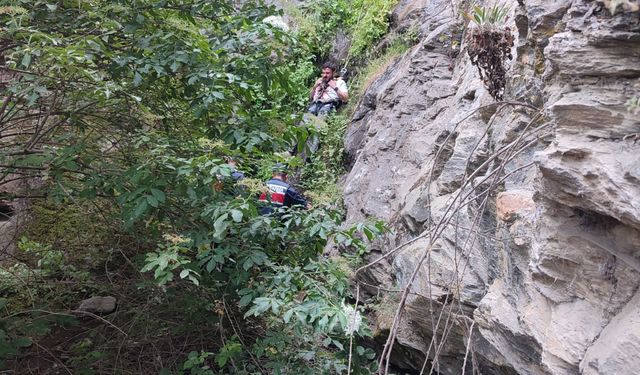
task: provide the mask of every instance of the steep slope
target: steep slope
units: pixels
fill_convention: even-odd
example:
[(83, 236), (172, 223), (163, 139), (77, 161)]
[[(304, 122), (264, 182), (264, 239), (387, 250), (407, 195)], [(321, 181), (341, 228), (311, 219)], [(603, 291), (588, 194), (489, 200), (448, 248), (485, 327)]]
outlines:
[[(640, 93), (640, 21), (637, 13), (619, 11), (613, 16), (597, 1), (514, 1), (507, 24), (515, 36), (512, 62), (506, 78), (505, 103), (495, 104), (466, 55), (464, 42), (460, 54), (456, 42), (464, 24), (454, 1), (401, 1), (393, 15), (396, 28), (419, 27), (422, 41), (388, 68), (366, 91), (347, 130), (346, 149), (352, 166), (343, 186), (349, 222), (372, 216), (388, 221), (396, 233), (381, 241), (371, 260), (384, 253), (388, 256), (357, 274), (367, 295), (382, 298), (381, 307), (373, 316), (380, 341), (395, 335), (391, 362), (400, 367), (417, 369), (433, 367), (440, 373), (458, 374), (476, 367), (488, 374), (625, 374), (640, 366), (640, 327), (640, 291), (640, 167), (639, 117), (626, 109), (625, 102)], [(394, 320), (394, 309), (402, 305), (402, 318)]]

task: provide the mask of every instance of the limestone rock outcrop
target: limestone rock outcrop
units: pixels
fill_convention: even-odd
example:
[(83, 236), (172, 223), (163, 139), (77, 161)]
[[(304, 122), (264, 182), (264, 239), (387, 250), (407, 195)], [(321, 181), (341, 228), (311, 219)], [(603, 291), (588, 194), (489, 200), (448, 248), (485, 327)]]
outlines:
[[(516, 40), (503, 103), (494, 103), (465, 52), (466, 44), (454, 42), (466, 22), (449, 0), (401, 1), (392, 15), (395, 26), (401, 30), (417, 25), (421, 41), (394, 62), (368, 87), (352, 119), (345, 142), (350, 171), (343, 183), (348, 222), (373, 217), (385, 220), (395, 232), (377, 244), (371, 259), (401, 246), (388, 260), (358, 275), (371, 299), (382, 299), (381, 305), (398, 304), (400, 294), (390, 290), (409, 290), (390, 361), (398, 367), (418, 370), (431, 367), (443, 374), (471, 373), (473, 366), (488, 374), (633, 374), (640, 365), (640, 306), (640, 117), (624, 105), (629, 98), (640, 95), (640, 19), (637, 13), (618, 11), (614, 16), (596, 0), (552, 1), (528, 0), (513, 3), (507, 23)], [(393, 312), (380, 310), (371, 315), (378, 335), (388, 335), (393, 323)]]

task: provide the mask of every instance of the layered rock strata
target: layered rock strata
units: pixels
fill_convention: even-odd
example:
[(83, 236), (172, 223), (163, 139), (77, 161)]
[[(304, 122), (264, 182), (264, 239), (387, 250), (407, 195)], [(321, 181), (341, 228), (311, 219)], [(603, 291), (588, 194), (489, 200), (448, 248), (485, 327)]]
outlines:
[(431, 367), (443, 374), (471, 373), (474, 367), (488, 374), (630, 374), (640, 367), (640, 304), (640, 117), (624, 105), (629, 98), (640, 95), (640, 21), (637, 13), (619, 12), (612, 16), (598, 1), (514, 1), (507, 24), (516, 39), (503, 103), (495, 105), (465, 53), (466, 43), (456, 44), (464, 23), (453, 1), (401, 1), (392, 16), (397, 29), (419, 28), (421, 42), (395, 61), (368, 87), (349, 126), (346, 142), (350, 171), (343, 186), (349, 222), (375, 217), (387, 221), (395, 232), (378, 244), (370, 259), (402, 246), (385, 262), (367, 269), (359, 277), (370, 298), (380, 300), (381, 308), (372, 316), (377, 334), (384, 338), (392, 327), (394, 309), (404, 288), (409, 288), (391, 359), (396, 366), (419, 371)]

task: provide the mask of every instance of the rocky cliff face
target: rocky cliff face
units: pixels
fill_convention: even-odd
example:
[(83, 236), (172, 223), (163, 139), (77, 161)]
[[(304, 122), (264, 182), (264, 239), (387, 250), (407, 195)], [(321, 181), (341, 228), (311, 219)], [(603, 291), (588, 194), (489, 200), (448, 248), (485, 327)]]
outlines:
[[(508, 25), (516, 38), (503, 103), (494, 103), (467, 57), (464, 42), (459, 55), (454, 41), (460, 39), (463, 21), (450, 0), (402, 0), (393, 14), (395, 28), (419, 27), (421, 41), (377, 78), (364, 95), (348, 129), (346, 148), (351, 167), (343, 188), (350, 222), (373, 216), (387, 221), (395, 232), (379, 243), (369, 260), (385, 254), (389, 256), (357, 274), (366, 295), (382, 302), (373, 317), (380, 341), (394, 336), (391, 363), (407, 369), (433, 368), (441, 373), (471, 373), (474, 367), (487, 374), (632, 374), (640, 367), (640, 180), (640, 117), (627, 110), (625, 101), (640, 94), (640, 20), (638, 14), (618, 11), (613, 17), (599, 2), (583, 0), (563, 1), (524, 0), (512, 3)], [(393, 323), (396, 306), (401, 306), (402, 316)]]

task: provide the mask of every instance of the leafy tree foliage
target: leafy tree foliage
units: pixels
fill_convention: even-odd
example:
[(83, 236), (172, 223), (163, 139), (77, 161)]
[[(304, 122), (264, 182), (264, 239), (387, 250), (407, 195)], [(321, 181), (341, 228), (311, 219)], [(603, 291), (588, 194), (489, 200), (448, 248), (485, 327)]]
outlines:
[[(349, 354), (343, 349), (350, 338), (343, 333), (350, 320), (343, 305), (350, 293), (346, 268), (330, 260), (316, 257), (332, 237), (363, 249), (362, 239), (383, 230), (379, 224), (344, 230), (340, 227), (341, 213), (320, 207), (311, 211), (285, 210), (273, 216), (259, 216), (255, 197), (261, 179), (281, 152), (305, 141), (306, 132), (295, 125), (295, 114), (307, 93), (291, 84), (308, 80), (309, 51), (297, 38), (261, 20), (278, 12), (274, 8), (248, 3), (242, 6), (219, 0), (58, 1), (6, 0), (0, 11), (3, 33), (0, 42), (4, 96), (0, 113), (2, 184), (27, 180), (29, 189), (1, 197), (9, 199), (21, 196), (45, 197), (61, 204), (96, 201), (118, 207), (105, 212), (109, 225), (120, 226), (137, 235), (146, 250), (141, 271), (150, 271), (162, 287), (189, 283), (197, 285), (197, 294), (215, 300), (221, 324), (230, 324), (237, 332), (211, 351), (192, 352), (181, 369), (200, 374), (227, 373), (343, 373)], [(0, 341), (10, 355), (31, 342), (9, 333), (9, 325), (0, 326)], [(257, 333), (247, 340), (234, 318), (240, 310), (257, 328)], [(226, 161), (229, 156), (240, 160), (248, 178), (240, 184), (230, 177), (233, 169)], [(373, 353), (358, 346), (353, 361), (370, 359)], [(369, 373), (364, 363), (356, 371)], [(184, 305), (185, 311), (200, 304)], [(358, 332), (366, 335), (364, 325)]]

